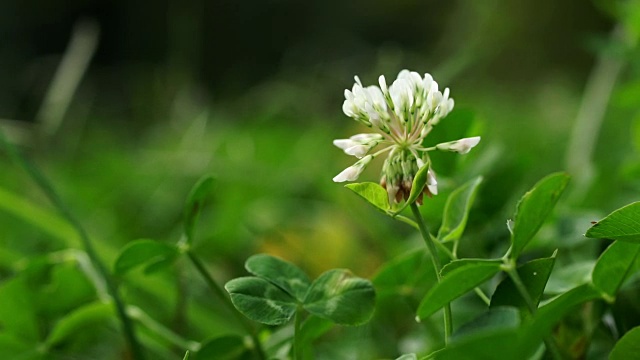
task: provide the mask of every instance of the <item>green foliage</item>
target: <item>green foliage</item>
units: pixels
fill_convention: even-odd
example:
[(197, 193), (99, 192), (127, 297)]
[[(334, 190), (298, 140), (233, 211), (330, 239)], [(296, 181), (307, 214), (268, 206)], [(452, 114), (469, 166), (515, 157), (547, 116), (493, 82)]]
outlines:
[(375, 292), (371, 283), (367, 280), (355, 277), (350, 271), (342, 269), (334, 269), (326, 272), (319, 276), (313, 283), (306, 294), (304, 302), (304, 308), (311, 313), (317, 316), (328, 319), (338, 324), (349, 325), (359, 325), (368, 321), (371, 317), (373, 313), (375, 302)]
[(149, 274), (168, 266), (172, 264), (178, 256), (179, 252), (176, 246), (170, 245), (147, 239), (142, 239), (133, 241), (126, 245), (118, 256), (114, 264), (114, 274), (121, 275), (137, 267), (144, 266), (144, 272)]
[(635, 243), (640, 243), (640, 224), (637, 219), (640, 217), (640, 202), (635, 202), (621, 208), (613, 212), (603, 219), (597, 222), (587, 230), (585, 235), (590, 238), (603, 238)]
[(474, 319), (460, 327), (454, 335), (452, 341), (459, 341), (461, 338), (478, 335), (478, 334), (498, 331), (506, 329), (510, 329), (515, 330), (520, 324), (520, 312), (516, 307), (500, 306), (496, 306), (491, 308)]
[[(550, 276), (556, 260), (556, 253), (551, 257), (532, 260), (518, 267), (517, 272), (522, 282), (528, 291), (531, 298), (536, 307), (542, 298), (546, 284)], [(506, 277), (497, 287), (491, 298), (491, 308), (503, 306), (515, 306), (523, 311), (528, 309), (528, 305), (518, 290), (514, 283), (512, 278)]]
[(221, 360), (233, 360), (246, 358), (249, 352), (242, 337), (235, 335), (225, 335), (205, 341), (197, 352), (194, 357), (195, 360), (220, 359)]
[(631, 243), (620, 241), (614, 241), (602, 254), (596, 263), (591, 276), (593, 285), (611, 300), (615, 298), (617, 292), (625, 279), (629, 274), (640, 250), (640, 244)]
[(184, 210), (184, 230), (186, 237), (189, 241), (192, 241), (194, 234), (194, 228), (205, 201), (210, 192), (213, 187), (214, 181), (213, 177), (209, 175), (206, 175), (201, 178), (198, 181), (193, 187), (188, 195)]
[(609, 357), (610, 360), (632, 360), (640, 358), (640, 326), (632, 329), (623, 336), (613, 349)]
[(280, 325), (289, 321), (293, 316), (297, 309), (297, 303), (294, 297), (288, 294), (280, 288), (268, 281), (261, 278), (253, 277), (240, 277), (227, 282), (225, 288), (229, 293), (234, 306), (243, 314), (252, 320), (269, 325)]
[(459, 187), (450, 194), (445, 205), (442, 224), (439, 229), (437, 237), (439, 241), (443, 242), (450, 241), (454, 241), (459, 239), (463, 232), (467, 222), (469, 212), (478, 190), (479, 185), (482, 181), (482, 177), (478, 177)]
[(293, 297), (299, 302), (303, 302), (311, 282), (306, 274), (300, 269), (294, 265), (281, 259), (265, 254), (260, 254), (250, 257), (245, 263), (245, 268), (251, 273), (272, 283)]
[[(488, 280), (500, 271), (501, 264), (496, 262), (481, 260), (466, 259), (455, 261), (443, 268), (443, 276), (441, 281), (429, 290), (421, 302), (417, 311), (417, 319), (422, 320), (431, 315), (448, 303), (464, 294)], [(455, 267), (454, 270), (448, 271), (446, 267)]]
[(548, 176), (541, 180), (528, 192), (524, 195), (518, 204), (514, 219), (515, 224), (513, 228), (513, 233), (511, 239), (512, 246), (510, 257), (517, 258), (525, 247), (531, 240), (538, 231), (552, 210), (569, 181), (569, 175), (562, 173), (556, 173)]
[(413, 181), (410, 193), (408, 199), (406, 200), (406, 204), (410, 204), (415, 202), (422, 193), (427, 183), (428, 179), (428, 175), (430, 164), (426, 162), (418, 171), (415, 175)]
[(351, 190), (360, 196), (367, 201), (372, 205), (378, 209), (386, 213), (390, 208), (388, 196), (386, 190), (376, 183), (368, 182), (362, 183), (354, 183), (345, 185), (345, 187)]
[(292, 264), (269, 255), (261, 254), (250, 257), (245, 264), (246, 269), (258, 277), (244, 277), (231, 280), (225, 286), (235, 307), (246, 316), (255, 321), (271, 325), (279, 325), (288, 322), (296, 312), (303, 308), (312, 314), (338, 324), (349, 325), (359, 325), (369, 320), (373, 313), (375, 302), (375, 291), (370, 281), (356, 277), (349, 270), (339, 269), (330, 270), (322, 274), (311, 284), (305, 273)]

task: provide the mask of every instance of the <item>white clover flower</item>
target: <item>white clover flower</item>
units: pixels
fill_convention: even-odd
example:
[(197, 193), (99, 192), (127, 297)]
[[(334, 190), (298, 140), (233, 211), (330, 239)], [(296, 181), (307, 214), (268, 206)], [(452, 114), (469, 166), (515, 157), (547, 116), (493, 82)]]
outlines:
[[(382, 169), (381, 185), (388, 191), (390, 201), (400, 202), (409, 196), (414, 176), (421, 167), (428, 166), (427, 183), (423, 191), (427, 196), (437, 195), (437, 182), (435, 173), (431, 167), (428, 151), (436, 150), (451, 151), (464, 154), (479, 143), (481, 137), (474, 137), (443, 143), (430, 147), (423, 147), (424, 140), (430, 132), (454, 107), (454, 102), (447, 87), (440, 93), (438, 85), (428, 73), (423, 75), (403, 69), (389, 87), (384, 76), (379, 76), (379, 86), (364, 87), (357, 75), (352, 90), (345, 90), (345, 99), (342, 109), (345, 114), (366, 126), (372, 128), (376, 133), (354, 135), (348, 139), (336, 139), (333, 143), (347, 154), (361, 159), (332, 179), (336, 182), (355, 181), (372, 159), (385, 152), (389, 152)], [(379, 145), (384, 147), (373, 154), (368, 153)], [(422, 194), (417, 201), (422, 204)]]

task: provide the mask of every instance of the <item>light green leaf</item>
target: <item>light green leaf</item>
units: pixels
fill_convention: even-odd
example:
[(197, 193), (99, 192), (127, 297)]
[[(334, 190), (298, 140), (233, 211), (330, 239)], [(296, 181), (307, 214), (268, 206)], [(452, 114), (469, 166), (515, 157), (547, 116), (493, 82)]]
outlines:
[(609, 360), (627, 360), (640, 359), (640, 327), (635, 327), (626, 333), (616, 344), (612, 350), (609, 356)]
[[(548, 280), (555, 263), (556, 252), (549, 258), (536, 259), (519, 266), (517, 270), (519, 276), (527, 290), (535, 306), (539, 304)], [(514, 306), (524, 310), (528, 309), (527, 303), (521, 295), (510, 277), (506, 277), (498, 286), (491, 299), (490, 307), (509, 306)]]
[(345, 187), (351, 190), (366, 200), (375, 207), (380, 210), (386, 213), (390, 208), (389, 202), (388, 195), (385, 189), (377, 183), (367, 182), (361, 183), (353, 183), (345, 185)]
[(116, 259), (114, 266), (114, 274), (121, 275), (137, 267), (145, 265), (145, 273), (151, 273), (160, 269), (171, 265), (177, 257), (179, 253), (176, 246), (147, 239), (142, 239), (128, 243), (122, 250)]
[(187, 198), (184, 211), (184, 231), (188, 241), (193, 241), (194, 229), (198, 218), (207, 196), (208, 196), (213, 186), (214, 178), (209, 175), (205, 175), (193, 186)]
[(452, 341), (458, 341), (463, 337), (476, 335), (483, 333), (509, 328), (514, 329), (520, 325), (520, 313), (518, 309), (514, 307), (498, 306), (488, 310), (471, 321), (461, 326), (452, 337)]
[[(420, 303), (417, 313), (417, 319), (421, 320), (431, 315), (453, 300), (461, 296), (489, 279), (499, 272), (501, 265), (500, 263), (483, 261), (472, 261), (464, 260), (465, 264), (461, 266), (454, 261), (451, 264), (444, 267), (442, 273), (447, 275), (442, 277), (441, 282), (432, 287)], [(456, 269), (449, 271), (445, 268), (455, 265)]]
[(306, 274), (298, 267), (288, 262), (273, 256), (265, 254), (259, 254), (250, 257), (245, 263), (245, 268), (251, 273), (266, 280), (279, 287), (301, 302), (303, 301), (311, 282)]
[(232, 280), (226, 283), (225, 288), (230, 295), (233, 305), (243, 314), (251, 320), (269, 325), (279, 325), (288, 322), (295, 313), (297, 308), (297, 304), (295, 299), (281, 289), (264, 279), (255, 277), (240, 277)]
[(212, 359), (227, 360), (232, 360), (241, 359), (243, 354), (247, 353), (249, 349), (246, 346), (243, 337), (236, 335), (226, 335), (218, 337), (206, 341), (194, 356), (194, 360), (208, 360)]
[(190, 352), (187, 350), (183, 358), (183, 360), (189, 360), (190, 356)]
[(482, 177), (478, 177), (459, 187), (450, 194), (447, 200), (444, 210), (443, 221), (437, 236), (438, 240), (442, 242), (458, 240), (462, 234), (465, 228), (469, 212), (474, 200), (479, 186), (482, 181)]
[(348, 270), (344, 269), (334, 269), (326, 272), (313, 282), (304, 301), (304, 308), (311, 313), (317, 316), (331, 320), (338, 324), (349, 325), (358, 325), (367, 322), (371, 317), (373, 313), (375, 302), (375, 291), (370, 281), (356, 277)]
[(628, 242), (640, 243), (640, 202), (634, 202), (613, 212), (589, 228), (584, 236), (591, 238), (604, 238)]
[(416, 201), (422, 192), (427, 182), (428, 178), (428, 172), (430, 165), (431, 164), (427, 163), (423, 167), (419, 169), (414, 178), (409, 196), (405, 204), (411, 204)]
[(594, 286), (608, 296), (610, 301), (614, 299), (618, 290), (627, 276), (638, 255), (640, 248), (640, 244), (619, 241), (615, 241), (602, 253), (595, 266), (592, 273), (592, 282)]
[(542, 179), (528, 192), (524, 195), (518, 204), (514, 219), (514, 223), (513, 233), (511, 238), (512, 244), (510, 256), (514, 259), (518, 258), (521, 252), (537, 232), (551, 212), (567, 185), (570, 177), (564, 173), (554, 173)]
[(112, 304), (101, 302), (95, 302), (83, 306), (75, 310), (58, 321), (46, 339), (46, 343), (48, 347), (52, 347), (68, 339), (72, 338), (81, 332), (89, 331), (98, 324), (113, 321), (114, 313)]

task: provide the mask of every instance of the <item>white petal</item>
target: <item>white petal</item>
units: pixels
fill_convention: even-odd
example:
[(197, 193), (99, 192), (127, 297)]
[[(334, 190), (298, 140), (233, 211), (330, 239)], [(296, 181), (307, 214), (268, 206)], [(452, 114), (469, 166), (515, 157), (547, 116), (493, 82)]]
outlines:
[(429, 169), (427, 175), (427, 186), (429, 190), (430, 194), (437, 195), (438, 191), (437, 185), (437, 181), (435, 175), (435, 174), (432, 169)]
[(440, 150), (444, 150), (448, 151), (457, 152), (461, 154), (466, 154), (481, 141), (481, 137), (475, 137), (465, 138), (455, 141), (439, 144), (435, 147)]
[(350, 147), (344, 150), (346, 154), (354, 156), (360, 159), (364, 157), (370, 149), (371, 148), (370, 146), (362, 145), (358, 144)]
[(333, 144), (339, 148), (344, 150), (358, 144), (356, 142), (350, 139), (337, 139), (333, 141)]
[(333, 178), (333, 182), (338, 182), (353, 181), (357, 179), (361, 171), (361, 168), (357, 167), (354, 165), (347, 168)]

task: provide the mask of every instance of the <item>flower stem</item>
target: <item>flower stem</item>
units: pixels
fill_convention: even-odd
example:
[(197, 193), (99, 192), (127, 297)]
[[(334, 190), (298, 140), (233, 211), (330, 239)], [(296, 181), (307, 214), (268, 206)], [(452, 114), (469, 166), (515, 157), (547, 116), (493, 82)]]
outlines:
[[(512, 280), (518, 291), (524, 300), (528, 308), (531, 315), (535, 314), (537, 310), (537, 307), (520, 277), (517, 271), (515, 263), (513, 260), (504, 260), (508, 262), (505, 265), (504, 270)], [(564, 359), (558, 346), (552, 336), (545, 336), (543, 340), (547, 349), (555, 360), (559, 360)]]
[[(435, 243), (430, 234), (427, 228), (423, 218), (419, 210), (417, 203), (413, 202), (410, 206), (420, 230), (420, 232), (425, 242), (432, 261), (438, 283), (441, 283), (441, 274), (440, 274), (442, 267), (438, 254)], [(450, 304), (446, 304), (444, 307), (444, 317), (445, 339), (445, 344), (447, 344), (452, 333), (452, 317)]]
[(209, 287), (224, 303), (230, 310), (246, 330), (251, 338), (256, 353), (261, 360), (265, 360), (266, 356), (261, 344), (252, 325), (237, 311), (230, 299), (220, 286), (216, 282), (207, 270), (203, 262), (195, 255), (191, 249), (187, 249), (186, 253), (193, 265), (203, 278)]
[(67, 222), (75, 229), (78, 234), (82, 244), (91, 262), (105, 282), (108, 293), (112, 297), (116, 309), (116, 313), (121, 323), (125, 338), (126, 338), (130, 348), (132, 358), (140, 360), (144, 359), (144, 354), (134, 331), (132, 322), (126, 311), (124, 303), (119, 295), (117, 287), (104, 264), (100, 259), (90, 239), (88, 234), (84, 228), (67, 207), (44, 174), (34, 165), (29, 162), (6, 138), (3, 132), (0, 129), (0, 142), (3, 146), (10, 157), (24, 169), (34, 181)]

